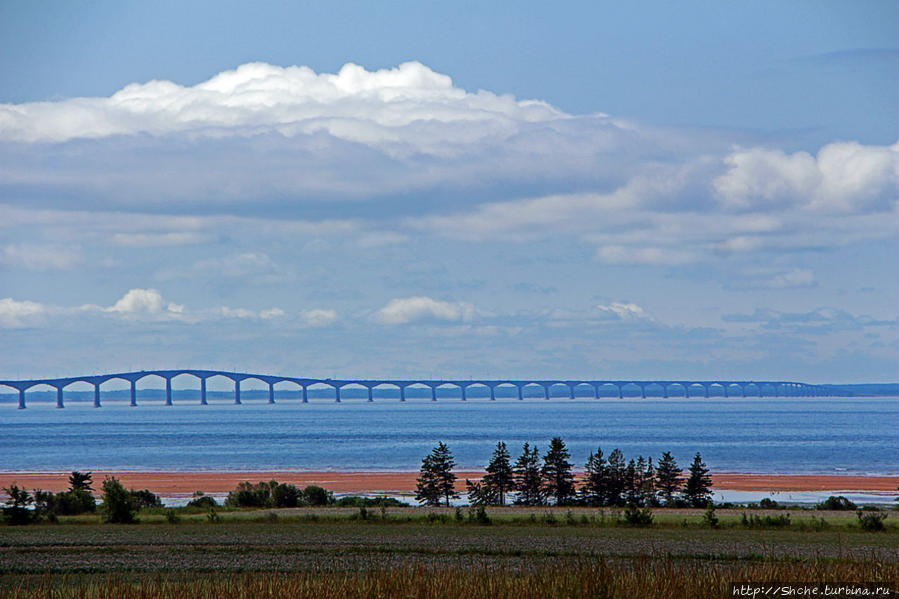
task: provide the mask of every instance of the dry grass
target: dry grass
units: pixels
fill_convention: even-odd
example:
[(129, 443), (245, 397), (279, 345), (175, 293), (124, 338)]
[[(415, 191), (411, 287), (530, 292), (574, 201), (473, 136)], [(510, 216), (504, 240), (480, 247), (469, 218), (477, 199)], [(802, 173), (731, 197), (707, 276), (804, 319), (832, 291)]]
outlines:
[(636, 560), (581, 559), (567, 563), (517, 567), (497, 566), (475, 559), (465, 566), (418, 565), (345, 571), (320, 570), (288, 573), (238, 573), (223, 575), (208, 573), (197, 576), (156, 576), (132, 579), (119, 575), (85, 578), (43, 576), (39, 579), (25, 579), (17, 586), (8, 590), (10, 599), (81, 599), (88, 598), (183, 599), (291, 598), (342, 599), (349, 597), (368, 598), (427, 598), (542, 599), (556, 597), (620, 598), (659, 597), (719, 598), (727, 595), (732, 581), (800, 581), (804, 582), (889, 581), (899, 578), (897, 563), (816, 561), (807, 563), (728, 563), (641, 558)]

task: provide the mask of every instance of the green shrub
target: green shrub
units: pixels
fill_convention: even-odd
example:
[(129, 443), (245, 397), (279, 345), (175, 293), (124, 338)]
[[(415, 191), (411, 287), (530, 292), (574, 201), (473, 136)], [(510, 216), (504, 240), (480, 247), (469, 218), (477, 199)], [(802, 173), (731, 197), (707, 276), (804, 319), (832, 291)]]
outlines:
[(180, 522), (180, 518), (177, 513), (174, 509), (167, 509), (165, 515), (166, 515), (166, 519), (169, 524), (176, 524)]
[(332, 504), (334, 501), (332, 492), (329, 491), (319, 486), (311, 485), (305, 488), (303, 492), (307, 503), (312, 506), (324, 506)]
[(757, 515), (752, 515), (747, 518), (747, 514), (743, 513), (741, 522), (744, 527), (749, 528), (782, 528), (791, 526), (790, 514), (783, 514), (776, 516), (766, 515), (763, 518)]
[(758, 504), (760, 508), (767, 509), (777, 509), (779, 506), (778, 502), (770, 498), (767, 497), (760, 500)]
[(629, 502), (625, 508), (624, 515), (625, 521), (629, 526), (644, 527), (652, 526), (653, 521), (653, 515), (650, 508), (640, 508), (632, 502)]
[(27, 507), (34, 502), (34, 498), (24, 489), (14, 484), (4, 490), (10, 497), (6, 502), (7, 507), (3, 508), (3, 519), (10, 525), (23, 525), (38, 521), (41, 515), (40, 511), (36, 509), (30, 509)]
[(816, 508), (820, 510), (834, 510), (843, 511), (856, 510), (858, 506), (843, 496), (829, 496), (826, 500), (817, 504)]
[(142, 490), (136, 490), (132, 489), (129, 491), (132, 496), (137, 510), (148, 508), (162, 507), (163, 506), (162, 502), (157, 495), (146, 489)]
[(200, 496), (188, 502), (187, 506), (193, 508), (198, 508), (205, 509), (214, 508), (218, 506), (218, 505), (214, 498), (209, 496)]
[(719, 520), (715, 513), (715, 505), (713, 501), (709, 501), (703, 515), (703, 522), (708, 526), (712, 528), (718, 528), (719, 524)]
[(101, 507), (104, 521), (111, 523), (133, 523), (137, 521), (136, 516), (137, 507), (135, 504), (135, 497), (131, 492), (125, 489), (117, 479), (113, 478), (108, 478), (104, 480), (102, 487), (103, 491), (103, 502)]
[(877, 512), (868, 512), (866, 513), (861, 510), (856, 511), (860, 526), (863, 530), (871, 532), (885, 531), (885, 526), (884, 521), (887, 517), (887, 513)]

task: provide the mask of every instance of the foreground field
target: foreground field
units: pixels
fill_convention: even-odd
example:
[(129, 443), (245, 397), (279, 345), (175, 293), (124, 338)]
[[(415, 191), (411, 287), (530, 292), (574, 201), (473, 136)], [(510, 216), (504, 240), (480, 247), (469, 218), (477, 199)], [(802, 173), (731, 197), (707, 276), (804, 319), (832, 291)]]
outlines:
[(102, 525), (89, 518), (75, 519), (66, 524), (0, 528), (0, 596), (36, 597), (408, 597), (723, 597), (733, 581), (879, 582), (893, 585), (899, 578), (899, 536), (894, 527), (883, 533), (869, 533), (852, 526), (847, 514), (824, 514), (826, 525), (797, 527), (798, 515), (790, 529), (748, 529), (737, 526), (737, 514), (719, 512), (724, 528), (702, 528), (700, 511), (660, 512), (653, 528), (634, 528), (615, 525), (611, 513), (597, 517), (598, 510), (540, 510), (527, 514), (511, 510), (491, 512), (491, 525), (478, 525), (464, 514), (459, 522), (454, 511), (405, 509), (368, 513), (363, 521), (359, 510), (323, 509), (223, 513), (224, 520), (213, 524), (204, 513), (169, 524), (164, 517), (142, 514), (141, 525)]

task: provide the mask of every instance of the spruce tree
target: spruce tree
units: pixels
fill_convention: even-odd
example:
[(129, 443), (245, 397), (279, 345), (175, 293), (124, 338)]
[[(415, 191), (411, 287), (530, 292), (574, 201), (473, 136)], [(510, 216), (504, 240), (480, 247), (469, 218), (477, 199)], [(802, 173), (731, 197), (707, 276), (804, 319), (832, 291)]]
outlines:
[(626, 487), (627, 468), (624, 456), (620, 450), (616, 448), (610, 455), (608, 461), (608, 483), (606, 487), (605, 505), (624, 505), (625, 503), (623, 495), (625, 491)]
[(513, 468), (514, 482), (517, 493), (515, 503), (525, 505), (542, 505), (544, 501), (541, 483), (541, 475), (539, 461), (539, 455), (537, 447), (530, 449), (529, 443), (525, 443), (521, 454), (518, 458)]
[(658, 504), (655, 494), (656, 474), (652, 457), (649, 457), (647, 461), (647, 465), (643, 475), (643, 486), (642, 493), (646, 506), (654, 506)]
[(484, 477), (482, 482), (485, 493), (489, 496), (494, 496), (498, 498), (500, 505), (505, 505), (505, 494), (514, 488), (514, 477), (509, 453), (504, 442), (498, 442), (492, 457), (486, 469), (487, 474)]
[(545, 494), (555, 498), (556, 505), (563, 505), (574, 496), (574, 478), (570, 461), (570, 455), (561, 437), (555, 437), (551, 440), (549, 449), (544, 457), (541, 472)]
[(452, 471), (456, 464), (449, 449), (444, 443), (440, 442), (423, 460), (417, 484), (416, 500), (427, 505), (436, 506), (440, 504), (441, 499), (445, 500), (446, 507), (450, 505), (450, 499), (458, 496), (455, 487), (456, 476)]
[(665, 505), (672, 505), (674, 493), (680, 488), (682, 469), (679, 468), (675, 459), (670, 452), (664, 452), (659, 461), (656, 471), (656, 487), (658, 496), (665, 499)]
[(600, 506), (604, 505), (607, 492), (606, 490), (608, 482), (608, 468), (600, 447), (595, 454), (591, 452), (585, 465), (585, 471), (584, 481), (581, 491), (582, 498), (587, 505), (594, 506)]
[(711, 490), (712, 482), (709, 474), (709, 470), (703, 462), (700, 453), (697, 452), (691, 465), (689, 470), (690, 474), (684, 486), (684, 497), (693, 507), (702, 508), (709, 504), (712, 495)]

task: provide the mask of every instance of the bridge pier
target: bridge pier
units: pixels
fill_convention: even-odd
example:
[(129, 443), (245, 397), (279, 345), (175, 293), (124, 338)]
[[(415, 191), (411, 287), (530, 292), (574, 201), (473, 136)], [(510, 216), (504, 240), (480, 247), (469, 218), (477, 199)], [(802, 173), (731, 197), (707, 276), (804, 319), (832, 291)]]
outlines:
[(268, 383), (269, 387), (269, 398), (268, 403), (271, 404), (275, 404), (274, 393), (274, 383), (270, 382)]
[(240, 388), (240, 380), (235, 380), (234, 403), (237, 405), (241, 405)]
[(406, 399), (406, 390), (405, 386), (400, 386), (400, 401), (405, 403)]
[(25, 409), (26, 407), (25, 396), (25, 390), (21, 388), (18, 391), (18, 409)]
[(431, 401), (437, 401), (436, 392), (436, 387), (432, 385), (430, 386), (431, 392)]
[(623, 399), (623, 386), (619, 384), (620, 385), (616, 385), (618, 389), (618, 397), (619, 399)]
[(201, 398), (200, 405), (208, 405), (207, 400), (207, 379), (202, 377), (200, 381), (201, 387)]
[(303, 385), (305, 386), (301, 386), (302, 390), (302, 402), (304, 403), (308, 403), (308, 399), (307, 386)]
[(646, 399), (646, 396), (645, 385), (641, 384), (642, 385), (639, 385), (641, 389), (641, 397), (642, 399)]
[(165, 406), (172, 406), (172, 391), (171, 378), (166, 377), (165, 382), (166, 380), (166, 399)]
[(495, 401), (495, 387), (491, 386), (489, 387), (490, 391), (490, 399), (491, 401)]
[(368, 397), (368, 402), (373, 402), (373, 391), (371, 386), (369, 386), (367, 387)]
[(709, 385), (703, 383), (704, 393), (705, 398), (709, 398), (710, 396), (710, 392)]
[(136, 381), (132, 379), (130, 382), (130, 407), (137, 407), (136, 394)]
[(518, 400), (523, 400), (523, 386), (519, 385), (516, 385), (517, 390)]
[(341, 389), (342, 387), (334, 385), (335, 393), (335, 402), (337, 403), (341, 403)]
[(667, 384), (663, 384), (662, 386), (663, 390), (663, 398), (667, 399), (668, 397), (669, 399), (669, 394), (668, 390), (669, 386)]
[(461, 387), (460, 385), (461, 393), (461, 400), (463, 401), (467, 401), (467, 387), (463, 385)]
[(99, 383), (94, 385), (94, 407), (97, 408), (101, 407), (100, 396), (100, 387)]
[(56, 407), (59, 408), (64, 408), (63, 397), (63, 388), (60, 386), (61, 387), (57, 387), (57, 398)]

